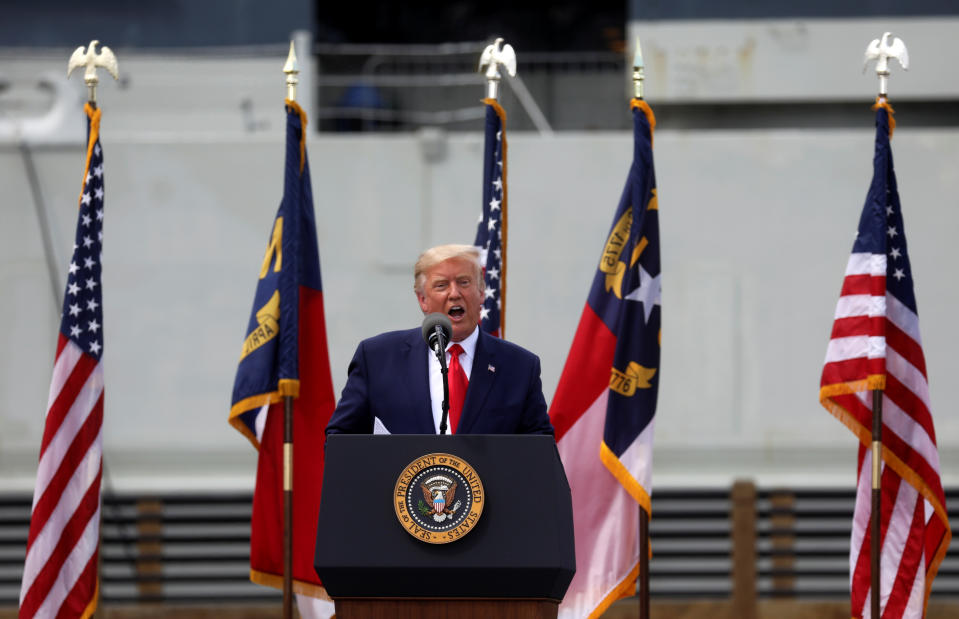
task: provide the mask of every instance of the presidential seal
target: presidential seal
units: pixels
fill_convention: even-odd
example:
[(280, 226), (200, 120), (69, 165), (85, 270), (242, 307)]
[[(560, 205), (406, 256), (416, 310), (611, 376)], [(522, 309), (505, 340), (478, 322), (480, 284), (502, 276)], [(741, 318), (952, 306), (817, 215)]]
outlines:
[(482, 513), (485, 501), (485, 494), (479, 474), (466, 462), (457, 456), (444, 453), (435, 453), (419, 457), (404, 468), (397, 481), (394, 493), (394, 509), (400, 523), (409, 534), (424, 542), (440, 544), (456, 541), (468, 533), (478, 521)]

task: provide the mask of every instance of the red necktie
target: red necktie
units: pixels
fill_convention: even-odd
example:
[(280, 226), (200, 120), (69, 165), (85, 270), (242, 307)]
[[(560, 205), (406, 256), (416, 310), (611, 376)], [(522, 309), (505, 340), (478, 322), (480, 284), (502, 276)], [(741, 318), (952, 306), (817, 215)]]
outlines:
[(459, 344), (453, 344), (448, 350), (450, 357), (448, 372), (450, 404), (449, 412), (450, 430), (451, 434), (455, 433), (457, 428), (460, 417), (462, 411), (468, 385), (468, 380), (464, 370), (460, 364), (458, 357), (464, 351)]

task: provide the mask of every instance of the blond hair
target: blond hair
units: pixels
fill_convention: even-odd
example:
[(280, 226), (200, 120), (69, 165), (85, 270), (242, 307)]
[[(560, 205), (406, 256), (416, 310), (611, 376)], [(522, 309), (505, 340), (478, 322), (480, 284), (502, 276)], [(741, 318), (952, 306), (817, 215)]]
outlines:
[(430, 248), (421, 253), (414, 266), (414, 291), (420, 295), (423, 291), (427, 271), (442, 262), (452, 259), (461, 259), (469, 262), (475, 266), (475, 279), (481, 291), (486, 287), (482, 273), (482, 266), (480, 262), (480, 252), (478, 248), (472, 245), (452, 244), (446, 244)]

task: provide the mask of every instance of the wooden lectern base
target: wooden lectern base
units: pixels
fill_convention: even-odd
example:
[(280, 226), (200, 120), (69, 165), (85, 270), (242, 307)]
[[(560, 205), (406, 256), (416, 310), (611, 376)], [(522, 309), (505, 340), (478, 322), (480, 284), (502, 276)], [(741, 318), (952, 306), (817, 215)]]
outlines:
[(336, 619), (486, 619), (493, 617), (500, 619), (556, 619), (559, 602), (553, 600), (535, 599), (444, 598), (337, 598), (335, 601)]

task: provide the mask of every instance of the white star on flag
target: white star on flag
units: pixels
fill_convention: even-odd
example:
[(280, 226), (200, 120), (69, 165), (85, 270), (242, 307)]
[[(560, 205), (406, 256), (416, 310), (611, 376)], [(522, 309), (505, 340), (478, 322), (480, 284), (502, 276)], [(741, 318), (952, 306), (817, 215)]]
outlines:
[(654, 278), (639, 265), (640, 286), (625, 297), (626, 300), (637, 301), (643, 304), (645, 318), (645, 322), (648, 323), (653, 307), (661, 303), (661, 273)]

